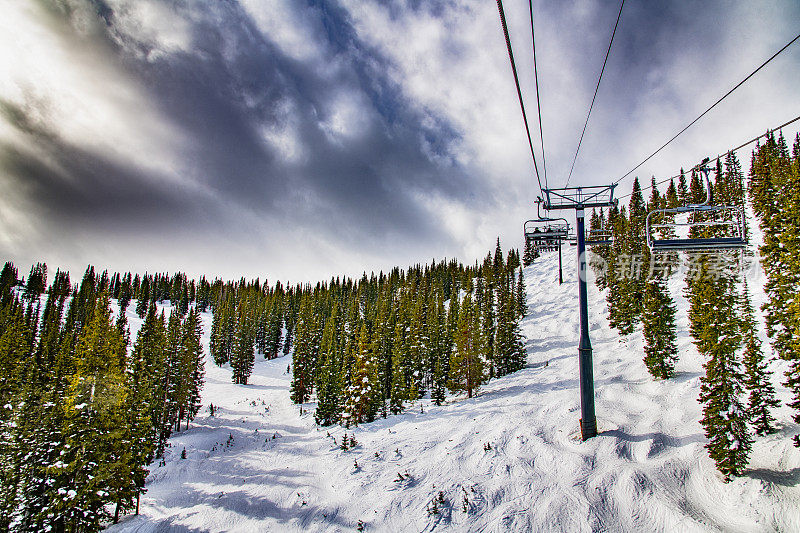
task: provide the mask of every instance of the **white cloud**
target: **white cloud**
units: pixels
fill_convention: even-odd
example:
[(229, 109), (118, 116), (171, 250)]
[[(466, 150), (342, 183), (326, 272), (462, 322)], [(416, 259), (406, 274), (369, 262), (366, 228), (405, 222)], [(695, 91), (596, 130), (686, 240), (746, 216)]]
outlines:
[(148, 59), (155, 60), (171, 53), (192, 51), (192, 44), (191, 25), (181, 14), (177, 13), (174, 7), (155, 0), (117, 0), (110, 2), (114, 10), (114, 19), (115, 27), (123, 34), (127, 36), (135, 36), (136, 42), (149, 48)]
[(152, 104), (143, 87), (117, 64), (107, 49), (92, 46), (67, 32), (35, 6), (24, 0), (9, 0), (0, 23), (0, 32), (4, 37), (4, 44), (0, 49), (0, 97), (26, 110), (31, 117), (67, 143), (117, 159), (127, 164), (143, 168), (178, 180), (180, 163), (177, 155), (182, 147), (181, 136)]
[(310, 61), (323, 64), (328, 54), (323, 40), (314, 35), (320, 31), (312, 12), (308, 9), (302, 10), (298, 9), (295, 0), (272, 0), (266, 3), (262, 0), (241, 0), (241, 3), (266, 37), (280, 47), (283, 53), (299, 61)]

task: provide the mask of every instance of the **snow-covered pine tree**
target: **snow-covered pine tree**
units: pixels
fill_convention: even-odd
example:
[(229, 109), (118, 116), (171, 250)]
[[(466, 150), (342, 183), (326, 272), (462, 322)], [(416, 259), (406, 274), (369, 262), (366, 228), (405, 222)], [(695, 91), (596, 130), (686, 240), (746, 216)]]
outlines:
[(167, 338), (164, 368), (166, 386), (166, 412), (170, 423), (176, 431), (180, 431), (180, 415), (179, 411), (181, 402), (187, 391), (187, 383), (182, 378), (181, 342), (182, 338), (182, 324), (179, 310), (173, 307), (170, 312), (167, 324)]
[(499, 378), (516, 370), (514, 362), (517, 351), (516, 340), (514, 334), (514, 328), (516, 324), (516, 305), (510, 285), (510, 277), (507, 273), (497, 280), (498, 286), (498, 308), (495, 340), (493, 354), (493, 360), (495, 367), (495, 375)]
[(747, 426), (747, 411), (740, 398), (743, 391), (744, 374), (737, 353), (741, 344), (741, 337), (736, 311), (736, 302), (732, 276), (726, 272), (711, 272), (707, 258), (699, 258), (699, 277), (693, 284), (690, 315), (692, 336), (699, 352), (707, 358), (704, 367), (707, 373), (701, 379), (700, 401), (703, 405), (703, 416), (701, 424), (709, 441), (706, 446), (718, 469), (728, 482), (734, 476), (741, 475), (748, 463), (752, 439)]
[(319, 365), (319, 370), (316, 374), (315, 383), (317, 398), (317, 406), (315, 414), (315, 421), (322, 426), (328, 426), (338, 422), (341, 414), (341, 404), (340, 399), (342, 395), (340, 388), (341, 381), (340, 377), (342, 357), (340, 339), (340, 331), (339, 306), (337, 302), (333, 302), (331, 313), (325, 324), (320, 348)]
[(231, 369), (233, 370), (232, 379), (235, 384), (241, 384), (246, 385), (252, 372), (255, 360), (254, 330), (248, 306), (244, 299), (241, 299), (237, 305), (234, 335), (230, 360)]
[(483, 357), (484, 343), (482, 339), (480, 324), (480, 313), (475, 307), (472, 296), (472, 284), (470, 279), (467, 285), (467, 293), (460, 305), (457, 329), (455, 337), (455, 348), (450, 361), (450, 378), (447, 387), (453, 392), (466, 391), (469, 398), (473, 396), (485, 379), (485, 370)]
[(643, 306), (643, 333), (645, 341), (645, 352), (644, 363), (652, 376), (661, 379), (668, 379), (674, 375), (675, 363), (678, 357), (676, 325), (675, 320), (676, 306), (662, 277), (652, 276), (646, 283)]
[(524, 266), (528, 266), (532, 265), (538, 256), (538, 252), (534, 248), (532, 241), (526, 238), (525, 243), (522, 261)]
[[(760, 247), (761, 263), (767, 276), (765, 287), (768, 299), (764, 306), (767, 334), (772, 338), (772, 345), (779, 356), (789, 362), (785, 384), (791, 390), (793, 399), (790, 404), (796, 411), (792, 418), (800, 424), (800, 344), (797, 340), (800, 332), (800, 295), (797, 290), (800, 280), (800, 224), (800, 141), (800, 134), (795, 138), (791, 154), (782, 133), (776, 141), (773, 133), (768, 135), (764, 145), (757, 146), (752, 158), (749, 189), (750, 200), (764, 235), (763, 243)], [(800, 447), (800, 434), (794, 437), (795, 446)]]
[(342, 419), (346, 427), (374, 420), (380, 401), (378, 386), (376, 359), (372, 350), (373, 347), (366, 324), (362, 322), (358, 337), (358, 349), (352, 382), (345, 394), (344, 406), (342, 414)]
[(229, 361), (229, 350), (227, 346), (227, 340), (225, 324), (227, 322), (230, 311), (228, 302), (220, 298), (212, 310), (212, 323), (210, 335), (210, 346), (209, 344), (210, 353), (215, 364), (221, 366)]
[(517, 282), (515, 286), (515, 295), (516, 313), (519, 321), (527, 315), (528, 308), (527, 303), (527, 294), (523, 271), (520, 267), (518, 275)]
[(180, 399), (178, 423), (185, 417), (187, 430), (190, 421), (194, 419), (201, 406), (201, 393), (204, 383), (205, 370), (204, 366), (205, 362), (201, 340), (203, 334), (199, 312), (196, 307), (192, 307), (188, 312), (182, 326), (182, 337), (180, 350), (181, 370), (181, 380), (186, 385), (181, 388), (185, 391)]
[(140, 318), (144, 318), (147, 312), (150, 296), (150, 277), (146, 274), (142, 277), (142, 281), (137, 294), (137, 299), (136, 312)]
[(745, 279), (739, 296), (737, 313), (741, 321), (740, 326), (744, 344), (743, 358), (745, 373), (744, 385), (749, 393), (747, 408), (749, 419), (757, 435), (766, 435), (776, 431), (775, 420), (770, 411), (781, 403), (775, 398), (775, 389), (771, 382), (771, 372), (768, 367), (768, 363), (764, 355), (758, 335), (754, 309), (751, 300), (746, 279)]
[(75, 368), (65, 399), (65, 444), (61, 458), (62, 470), (50, 488), (53, 505), (50, 510), (54, 513), (52, 522), (76, 531), (98, 531), (102, 523), (113, 518), (106, 504), (110, 501), (124, 502), (127, 507), (131, 506), (133, 494), (129, 489), (133, 484), (128, 481), (132, 475), (131, 463), (133, 459), (125, 409), (127, 393), (124, 376), (117, 363), (123, 358), (118, 353), (125, 348), (111, 320), (108, 293), (102, 292), (97, 299), (92, 318), (81, 331), (76, 349)]
[(447, 326), (447, 314), (444, 303), (444, 292), (441, 285), (437, 285), (432, 295), (433, 318), (429, 322), (429, 338), (431, 343), (432, 351), (430, 370), (432, 374), (431, 397), (436, 405), (441, 405), (445, 398), (449, 365), (450, 349), (452, 343)]
[(269, 359), (273, 359), (277, 357), (282, 345), (282, 335), (284, 320), (284, 294), (282, 286), (278, 281), (271, 297), (267, 318), (264, 356)]
[[(645, 339), (645, 352), (644, 363), (652, 376), (661, 379), (668, 379), (674, 375), (674, 369), (678, 354), (677, 345), (677, 335), (675, 319), (676, 311), (676, 306), (666, 284), (666, 279), (669, 271), (664, 271), (659, 268), (652, 271), (646, 280), (642, 303), (643, 309), (642, 313), (643, 335)], [(651, 195), (648, 201), (648, 211), (659, 209), (663, 207), (664, 202), (660, 195), (654, 177), (651, 182)], [(665, 234), (659, 237), (666, 238)]]
[(0, 512), (0, 526), (7, 529), (14, 520), (18, 520), (18, 499), (23, 493), (27, 477), (20, 470), (25, 466), (23, 443), (27, 433), (18, 425), (19, 411), (24, 408), (20, 394), (24, 384), (24, 369), (32, 354), (28, 342), (30, 336), (29, 325), (25, 315), (25, 306), (16, 295), (12, 295), (4, 300), (0, 314)]
[(409, 373), (407, 358), (407, 351), (406, 328), (402, 315), (399, 318), (395, 327), (392, 354), (392, 375), (390, 395), (390, 410), (394, 415), (402, 412), (405, 402), (416, 398), (412, 398), (408, 377)]
[(480, 334), (486, 345), (487, 373), (490, 378), (506, 374), (505, 362), (498, 359), (505, 352), (497, 349), (495, 333), (499, 326), (498, 321), (499, 298), (502, 291), (508, 289), (502, 285), (507, 276), (504, 268), (497, 270), (492, 269), (488, 257), (480, 274), (475, 280), (475, 298), (474, 303), (476, 311), (479, 315), (479, 322), (481, 326)]
[(636, 312), (633, 296), (634, 292), (633, 273), (634, 261), (630, 227), (626, 209), (624, 205), (620, 210), (613, 213), (613, 243), (610, 255), (609, 270), (606, 275), (606, 283), (609, 290), (606, 296), (609, 316), (609, 324), (616, 329), (624, 336), (633, 333), (635, 326)]
[(306, 403), (309, 399), (313, 390), (313, 377), (318, 349), (315, 345), (314, 330), (313, 302), (307, 293), (302, 300), (296, 328), (292, 367), (291, 398), (293, 402), (299, 404)]
[(410, 372), (410, 389), (413, 395), (410, 399), (415, 400), (425, 394), (425, 364), (427, 360), (428, 347), (426, 301), (421, 291), (413, 296), (413, 301), (408, 332), (406, 336), (407, 362)]

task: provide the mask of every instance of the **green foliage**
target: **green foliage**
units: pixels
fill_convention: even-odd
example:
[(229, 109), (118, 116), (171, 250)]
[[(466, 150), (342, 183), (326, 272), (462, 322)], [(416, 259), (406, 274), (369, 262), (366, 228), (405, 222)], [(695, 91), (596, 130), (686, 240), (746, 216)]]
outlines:
[(345, 399), (342, 417), (345, 426), (353, 425), (374, 420), (379, 402), (377, 371), (377, 363), (374, 351), (366, 325), (362, 323), (358, 336), (358, 347), (352, 381), (345, 393)]
[[(777, 139), (771, 132), (763, 145), (756, 147), (751, 163), (749, 186), (750, 200), (764, 235), (763, 243), (760, 247), (761, 263), (768, 279), (764, 286), (768, 299), (764, 306), (767, 334), (772, 338), (772, 345), (779, 357), (788, 361), (789, 367), (785, 374), (785, 385), (792, 391), (793, 399), (789, 405), (795, 409), (794, 420), (800, 424), (800, 339), (800, 293), (796, 290), (800, 282), (800, 179), (800, 135), (796, 136), (791, 153), (782, 134)], [(795, 445), (800, 447), (800, 436), (795, 435)]]
[(747, 412), (740, 399), (743, 389), (744, 376), (738, 352), (742, 341), (739, 322), (736, 316), (736, 302), (733, 277), (730, 272), (712, 273), (706, 258), (699, 258), (698, 277), (690, 289), (690, 315), (692, 336), (699, 352), (707, 358), (704, 366), (706, 373), (701, 382), (700, 400), (703, 405), (703, 416), (701, 424), (709, 441), (706, 446), (719, 471), (729, 480), (734, 476), (741, 475), (747, 465), (752, 439), (746, 424), (748, 419)]
[(455, 341), (455, 348), (450, 360), (450, 378), (448, 384), (449, 389), (453, 392), (465, 391), (470, 399), (485, 380), (485, 339), (481, 333), (479, 311), (473, 302), (472, 293), (468, 292), (461, 304)]
[[(138, 495), (145, 491), (148, 463), (164, 454), (171, 433), (187, 427), (198, 411), (205, 370), (201, 342), (200, 311), (212, 308), (210, 354), (216, 364), (231, 366), (234, 382), (246, 384), (258, 351), (269, 359), (285, 352), (293, 356), (292, 399), (299, 402), (317, 401), (316, 419), (321, 425), (363, 423), (399, 410), (428, 392), (435, 403), (443, 403), (448, 386), (473, 394), (486, 379), (485, 362), (502, 358), (504, 373), (523, 366), (525, 356), (518, 324), (526, 307), (522, 274), (514, 281), (520, 258), (514, 249), (504, 256), (499, 244), (484, 266), (466, 267), (452, 260), (364, 277), (357, 281), (336, 279), (315, 286), (271, 287), (255, 282), (190, 281), (184, 274), (97, 274), (88, 266), (79, 286), (73, 287), (67, 274), (57, 270), (41, 310), (38, 300), (47, 266), (35, 265), (25, 287), (26, 300), (12, 289), (17, 285), (17, 269), (8, 262), (0, 273), (0, 453), (0, 530), (94, 531), (133, 509)], [(130, 352), (127, 308), (133, 300), (142, 322)], [(171, 307), (168, 319), (156, 306), (167, 299)], [(116, 298), (119, 314), (112, 316), (111, 298)], [(456, 385), (463, 376), (463, 390)]]
[(307, 402), (313, 390), (313, 378), (316, 361), (319, 351), (319, 345), (316, 336), (315, 316), (313, 310), (313, 303), (310, 296), (306, 295), (302, 302), (297, 325), (292, 367), (291, 398), (294, 403), (303, 403)]
[(661, 379), (673, 378), (675, 365), (678, 355), (676, 340), (676, 326), (675, 321), (676, 307), (663, 279), (657, 278), (651, 278), (646, 284), (644, 297), (642, 321), (643, 325), (643, 334), (645, 341), (645, 353), (644, 362), (648, 370), (653, 377)]
[(745, 372), (744, 384), (749, 394), (747, 412), (756, 435), (766, 435), (777, 431), (771, 411), (781, 403), (775, 397), (775, 389), (771, 382), (771, 374), (758, 337), (755, 313), (750, 298), (746, 282), (738, 301), (741, 333), (743, 337), (744, 347), (743, 359)]
[(37, 298), (44, 293), (47, 286), (47, 268), (46, 264), (40, 263), (36, 263), (31, 269), (27, 281), (24, 294), (25, 298), (31, 300)]

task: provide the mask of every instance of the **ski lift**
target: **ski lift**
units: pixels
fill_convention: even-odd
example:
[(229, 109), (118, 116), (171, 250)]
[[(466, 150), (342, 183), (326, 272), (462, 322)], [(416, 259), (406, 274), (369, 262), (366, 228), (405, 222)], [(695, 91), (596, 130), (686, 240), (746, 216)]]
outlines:
[[(704, 173), (707, 194), (705, 202), (701, 204), (692, 204), (681, 207), (653, 210), (646, 216), (646, 232), (648, 246), (653, 253), (683, 251), (712, 252), (730, 249), (743, 249), (746, 245), (743, 208), (736, 206), (711, 206), (711, 187), (708, 175), (710, 170), (706, 164), (709, 161), (707, 157), (696, 169)], [(689, 235), (657, 239), (653, 237), (654, 232), (673, 233), (681, 229), (701, 228), (702, 227), (715, 228), (720, 234), (715, 236), (692, 237), (689, 231), (685, 231)], [(685, 221), (667, 220), (666, 215), (689, 214)], [(652, 223), (651, 218), (656, 214), (661, 215), (662, 222)]]
[(542, 217), (540, 213), (541, 197), (537, 201), (537, 218), (526, 221), (524, 225), (524, 231), (526, 242), (531, 243), (535, 248), (545, 250), (555, 250), (563, 241), (567, 240), (569, 233), (569, 225), (565, 218), (556, 218)]
[(609, 245), (613, 243), (613, 237), (612, 232), (608, 230), (603, 230), (598, 229), (594, 230), (590, 230), (587, 232), (585, 244), (588, 246), (603, 245)]

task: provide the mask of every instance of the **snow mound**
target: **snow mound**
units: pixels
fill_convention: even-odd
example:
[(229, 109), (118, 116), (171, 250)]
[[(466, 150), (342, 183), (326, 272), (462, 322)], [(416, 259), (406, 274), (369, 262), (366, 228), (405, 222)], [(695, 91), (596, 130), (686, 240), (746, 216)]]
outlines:
[[(557, 256), (551, 252), (526, 269), (529, 311), (522, 328), (527, 338), (528, 364), (521, 372), (489, 382), (474, 399), (452, 398), (440, 408), (423, 399), (403, 413), (352, 429), (315, 427), (312, 403), (301, 409), (289, 401), (288, 358), (257, 362), (249, 386), (232, 385), (230, 370), (208, 362), (202, 412), (190, 429), (174, 435), (163, 463), (152, 465), (139, 516), (128, 517), (108, 531), (349, 531), (362, 528), (367, 531), (800, 531), (800, 451), (792, 447), (788, 436), (797, 431), (785, 406), (776, 413), (781, 432), (755, 441), (748, 474), (726, 485), (705, 452), (698, 395), (703, 364), (688, 335), (687, 305), (677, 278), (670, 285), (678, 304), (680, 358), (675, 379), (653, 381), (642, 364), (643, 344), (640, 332), (622, 339), (607, 325), (604, 296), (590, 283), (589, 298), (599, 436), (584, 443), (580, 441), (577, 366), (577, 290), (573, 259), (565, 261), (565, 284), (558, 285)], [(340, 447), (345, 435), (358, 443), (346, 451)], [(204, 315), (206, 353), (211, 316)], [(779, 398), (785, 402), (788, 394), (779, 386)], [(217, 412), (211, 417), (207, 406), (213, 403)]]

